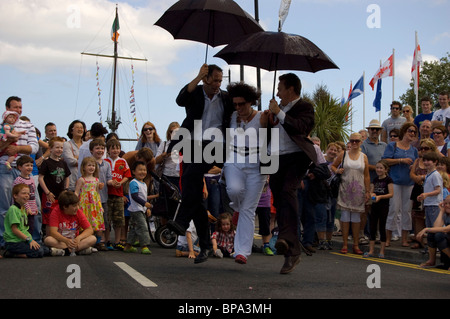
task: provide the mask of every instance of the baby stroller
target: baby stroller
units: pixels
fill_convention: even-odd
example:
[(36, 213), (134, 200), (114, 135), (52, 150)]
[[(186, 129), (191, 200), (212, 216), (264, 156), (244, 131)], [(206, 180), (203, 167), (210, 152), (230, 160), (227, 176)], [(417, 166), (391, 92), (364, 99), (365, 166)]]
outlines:
[(151, 220), (154, 224), (155, 228), (154, 234), (149, 228), (150, 238), (164, 248), (176, 248), (178, 236), (166, 226), (167, 219), (174, 219), (181, 205), (181, 195), (177, 186), (172, 183), (164, 176), (159, 177), (156, 173), (152, 172), (151, 173), (154, 179), (159, 185), (159, 196), (153, 203)]

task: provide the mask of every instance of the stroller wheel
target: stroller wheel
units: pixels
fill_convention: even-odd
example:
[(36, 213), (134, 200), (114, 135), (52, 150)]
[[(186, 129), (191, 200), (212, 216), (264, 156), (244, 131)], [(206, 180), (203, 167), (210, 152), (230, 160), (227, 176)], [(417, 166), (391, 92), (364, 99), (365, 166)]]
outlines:
[(171, 231), (166, 225), (164, 225), (157, 228), (155, 234), (155, 238), (157, 243), (164, 248), (175, 248), (177, 243), (177, 239), (178, 237), (175, 232)]

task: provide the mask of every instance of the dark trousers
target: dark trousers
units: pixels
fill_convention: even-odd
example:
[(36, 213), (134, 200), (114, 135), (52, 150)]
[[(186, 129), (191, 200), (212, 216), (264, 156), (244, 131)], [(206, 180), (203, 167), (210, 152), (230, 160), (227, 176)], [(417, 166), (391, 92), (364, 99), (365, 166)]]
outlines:
[(289, 248), (285, 256), (295, 256), (301, 254), (301, 247), (299, 242), (298, 229), (298, 205), (297, 190), (311, 162), (304, 152), (290, 153), (292, 154), (281, 155), (279, 161), (279, 167), (277, 173), (271, 175), (269, 180), (270, 186), (274, 199), (274, 205), (276, 209), (276, 216), (279, 229), (278, 239), (284, 239), (288, 244)]
[[(207, 163), (204, 161), (197, 163), (192, 158), (190, 162), (183, 157), (181, 181), (181, 188), (182, 202), (176, 220), (180, 225), (187, 229), (191, 220), (194, 222), (199, 240), (199, 245), (201, 249), (211, 249), (210, 231), (207, 211), (203, 203), (203, 182), (204, 174), (208, 172), (214, 165), (218, 166), (222, 166), (222, 163)], [(209, 143), (204, 141), (201, 149), (203, 150)], [(191, 143), (194, 150), (194, 142)]]

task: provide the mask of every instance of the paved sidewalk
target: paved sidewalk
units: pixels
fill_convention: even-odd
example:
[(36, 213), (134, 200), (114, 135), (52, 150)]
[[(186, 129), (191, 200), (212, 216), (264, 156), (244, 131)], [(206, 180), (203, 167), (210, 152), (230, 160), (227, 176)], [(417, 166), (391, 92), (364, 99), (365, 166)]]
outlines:
[[(410, 247), (402, 247), (401, 240), (391, 241), (390, 247), (386, 247), (385, 252), (385, 258), (397, 261), (415, 264), (419, 264), (424, 262), (428, 259), (428, 255), (423, 248), (413, 249)], [(343, 243), (342, 236), (333, 236), (333, 251), (339, 252), (342, 247)], [(359, 248), (364, 252), (369, 251), (369, 244), (359, 244)], [(353, 239), (348, 239), (348, 250), (350, 254), (352, 251), (353, 243)], [(375, 256), (377, 256), (380, 248), (380, 244), (375, 244)], [(437, 265), (441, 264), (440, 263), (440, 255), (438, 251), (437, 260)]]

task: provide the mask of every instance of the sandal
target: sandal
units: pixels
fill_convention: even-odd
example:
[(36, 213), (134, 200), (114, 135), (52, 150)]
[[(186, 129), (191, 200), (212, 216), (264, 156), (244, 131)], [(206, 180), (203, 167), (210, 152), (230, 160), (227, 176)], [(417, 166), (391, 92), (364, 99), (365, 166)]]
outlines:
[(348, 249), (346, 248), (342, 248), (340, 251), (341, 254), (347, 254), (348, 253)]
[(359, 248), (355, 248), (354, 246), (353, 251), (353, 253), (359, 255), (363, 255), (363, 253)]
[(384, 254), (380, 254), (379, 253), (378, 258), (384, 259), (385, 258)]
[(422, 268), (434, 267), (435, 265), (436, 264), (431, 264), (428, 260), (427, 262), (420, 264), (419, 267)]
[(419, 242), (414, 240), (411, 246), (409, 247), (412, 249), (416, 249), (423, 248), (423, 247), (422, 243)]
[(370, 258), (374, 257), (373, 254), (368, 253), (370, 252), (366, 252), (363, 254), (363, 258)]
[(104, 242), (100, 242), (96, 244), (95, 247), (98, 251), (108, 251), (108, 250)]

